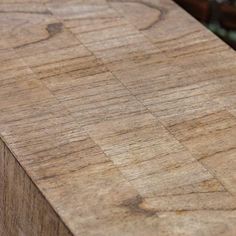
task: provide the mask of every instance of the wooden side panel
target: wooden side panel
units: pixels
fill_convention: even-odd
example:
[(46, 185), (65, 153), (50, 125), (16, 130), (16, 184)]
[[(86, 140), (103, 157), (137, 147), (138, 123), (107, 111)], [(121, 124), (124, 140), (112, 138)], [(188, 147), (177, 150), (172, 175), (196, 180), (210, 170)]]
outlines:
[(0, 236), (35, 236), (39, 235), (52, 236), (59, 235), (67, 236), (72, 235), (53, 210), (39, 191), (32, 182), (21, 166), (20, 166), (13, 155), (4, 143), (0, 139)]

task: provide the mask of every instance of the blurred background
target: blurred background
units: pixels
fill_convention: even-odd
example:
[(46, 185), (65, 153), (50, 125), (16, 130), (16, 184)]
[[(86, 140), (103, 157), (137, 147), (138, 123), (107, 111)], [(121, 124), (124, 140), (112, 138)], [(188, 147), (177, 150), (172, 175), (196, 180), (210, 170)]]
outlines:
[(205, 25), (233, 48), (236, 50), (236, 0), (176, 0), (174, 1), (186, 10), (197, 19)]

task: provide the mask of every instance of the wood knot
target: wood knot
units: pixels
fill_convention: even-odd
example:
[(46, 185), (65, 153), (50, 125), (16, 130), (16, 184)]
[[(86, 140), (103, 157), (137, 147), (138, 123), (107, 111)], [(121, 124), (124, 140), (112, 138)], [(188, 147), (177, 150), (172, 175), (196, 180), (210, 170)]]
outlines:
[(151, 209), (146, 209), (142, 207), (143, 201), (144, 201), (142, 197), (139, 195), (136, 196), (136, 197), (129, 199), (125, 200), (121, 205), (123, 207), (127, 208), (134, 214), (141, 214), (145, 215), (149, 217), (155, 215), (157, 215), (157, 212)]
[(53, 24), (48, 24), (46, 28), (46, 29), (48, 32), (50, 36), (51, 37), (61, 32), (63, 28), (63, 24), (61, 23), (51, 23)]

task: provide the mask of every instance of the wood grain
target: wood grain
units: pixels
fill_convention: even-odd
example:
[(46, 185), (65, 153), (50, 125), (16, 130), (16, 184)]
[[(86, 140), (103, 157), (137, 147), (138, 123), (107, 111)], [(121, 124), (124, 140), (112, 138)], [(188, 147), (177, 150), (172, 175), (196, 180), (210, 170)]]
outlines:
[(0, 161), (1, 177), (1, 200), (0, 231), (1, 235), (67, 235), (71, 235), (67, 228), (43, 196), (17, 161), (5, 144), (1, 140), (0, 145), (1, 157)]
[(68, 235), (225, 235), (236, 235), (236, 111), (236, 67), (235, 52), (213, 35), (170, 0), (30, 0), (3, 0), (0, 4), (0, 137), (0, 236), (37, 235), (41, 236)]

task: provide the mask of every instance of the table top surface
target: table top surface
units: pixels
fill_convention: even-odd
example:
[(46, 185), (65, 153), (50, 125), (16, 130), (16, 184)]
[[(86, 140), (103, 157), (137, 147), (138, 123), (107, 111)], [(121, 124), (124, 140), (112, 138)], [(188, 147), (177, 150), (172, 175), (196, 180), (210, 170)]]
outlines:
[(41, 0), (0, 0), (0, 131), (2, 139), (12, 152), (17, 160), (72, 233), (79, 235), (236, 235), (236, 210), (236, 56), (235, 52), (170, 0)]

